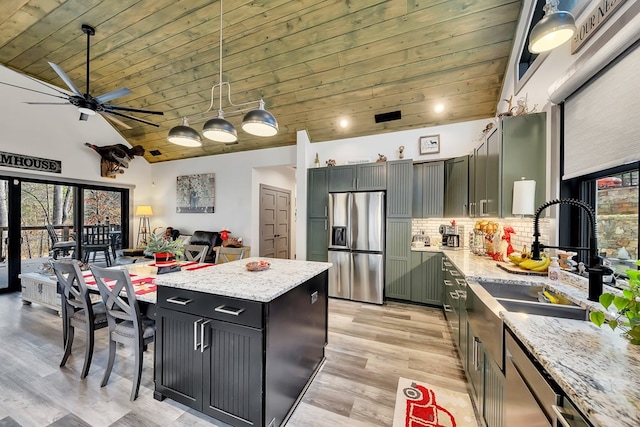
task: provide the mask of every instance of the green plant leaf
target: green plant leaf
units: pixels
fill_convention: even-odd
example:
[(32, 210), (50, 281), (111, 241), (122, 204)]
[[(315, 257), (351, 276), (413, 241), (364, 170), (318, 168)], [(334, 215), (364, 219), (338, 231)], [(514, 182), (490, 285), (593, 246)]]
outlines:
[(608, 308), (613, 301), (615, 297), (613, 294), (607, 293), (603, 293), (599, 298), (599, 302), (606, 308)]
[(634, 300), (634, 297), (632, 291), (628, 289), (624, 289), (626, 290), (623, 290), (623, 296), (628, 300)]
[(634, 327), (627, 331), (627, 334), (633, 338), (635, 340), (640, 340), (640, 328), (636, 327)]
[(609, 320), (607, 323), (612, 330), (615, 330), (618, 325), (618, 324), (617, 320)]
[(605, 317), (603, 313), (598, 311), (595, 311), (590, 313), (590, 319), (593, 323), (599, 327), (601, 327), (605, 320)]
[(615, 296), (613, 302), (614, 305), (618, 311), (622, 311), (625, 307), (626, 308), (629, 303), (629, 299), (623, 297), (617, 296)]

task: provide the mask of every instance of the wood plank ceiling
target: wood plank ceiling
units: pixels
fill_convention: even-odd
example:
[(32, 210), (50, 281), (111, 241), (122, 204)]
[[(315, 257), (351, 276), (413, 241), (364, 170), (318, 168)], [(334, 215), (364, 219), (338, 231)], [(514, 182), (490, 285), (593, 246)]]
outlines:
[[(240, 130), (241, 114), (225, 116), (238, 130), (239, 144), (229, 146), (204, 139), (202, 148), (177, 147), (166, 140), (167, 132), (186, 115), (192, 127), (200, 132), (205, 121), (216, 114), (202, 114), (211, 103), (211, 87), (219, 81), (219, 2), (208, 0), (130, 0), (126, 1), (72, 0), (3, 0), (0, 21), (0, 64), (67, 90), (65, 85), (46, 62), (57, 63), (83, 92), (86, 84), (86, 39), (80, 24), (89, 24), (97, 30), (91, 41), (90, 93), (95, 96), (126, 86), (133, 93), (111, 102), (117, 105), (163, 111), (165, 116), (133, 115), (159, 124), (157, 128), (123, 118), (133, 129), (118, 129), (131, 145), (141, 144), (146, 150), (145, 159), (154, 162), (296, 144), (296, 131), (306, 129), (312, 142), (316, 142), (494, 117), (522, 3), (508, 0), (376, 0), (360, 1), (338, 0), (226, 0), (223, 8), (223, 80), (230, 83), (234, 104), (264, 98), (267, 109), (276, 116), (281, 131), (272, 138), (253, 137)], [(376, 124), (373, 115), (400, 110), (402, 119)], [(68, 108), (70, 114), (78, 114), (72, 106), (34, 105), (33, 109)], [(446, 106), (440, 115), (434, 112), (436, 102)], [(343, 118), (350, 122), (346, 129), (338, 124)], [(162, 154), (152, 157), (150, 150), (159, 150)]]

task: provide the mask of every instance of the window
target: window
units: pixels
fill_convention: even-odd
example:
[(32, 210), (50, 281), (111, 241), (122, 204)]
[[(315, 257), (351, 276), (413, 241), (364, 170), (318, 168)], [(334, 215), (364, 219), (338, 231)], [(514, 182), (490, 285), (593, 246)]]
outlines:
[[(593, 206), (596, 214), (598, 250), (606, 265), (613, 269), (615, 282), (609, 283), (624, 288), (625, 271), (631, 269), (636, 270), (639, 256), (639, 245), (638, 241), (640, 194), (638, 183), (640, 172), (638, 163), (632, 164), (563, 182), (564, 191), (563, 198), (570, 197), (586, 201)], [(560, 234), (561, 246), (588, 246), (589, 231), (585, 220), (575, 221), (577, 211), (566, 209), (560, 213), (560, 228), (569, 232)], [(580, 261), (586, 262), (586, 253), (578, 255)]]

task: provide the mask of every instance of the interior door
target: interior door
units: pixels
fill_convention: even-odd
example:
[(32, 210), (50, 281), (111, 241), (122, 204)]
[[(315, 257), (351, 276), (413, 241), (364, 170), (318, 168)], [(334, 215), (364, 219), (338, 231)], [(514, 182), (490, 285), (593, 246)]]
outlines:
[(260, 233), (259, 256), (266, 257), (288, 259), (290, 258), (290, 244), (291, 206), (290, 202), (291, 194), (289, 190), (269, 186), (260, 184), (260, 214), (259, 225)]

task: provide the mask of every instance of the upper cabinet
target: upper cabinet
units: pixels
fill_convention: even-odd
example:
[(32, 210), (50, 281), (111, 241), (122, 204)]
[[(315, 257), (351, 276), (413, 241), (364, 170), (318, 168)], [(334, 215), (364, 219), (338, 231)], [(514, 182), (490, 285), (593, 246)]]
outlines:
[(469, 191), (469, 156), (465, 156), (447, 160), (444, 163), (444, 217), (463, 217), (468, 215)]
[(387, 168), (386, 162), (379, 163), (370, 163), (354, 165), (338, 166), (327, 168), (328, 172), (328, 178), (329, 192), (367, 191), (386, 190)]
[(444, 217), (444, 161), (437, 161), (418, 164), (414, 165), (413, 174), (413, 203), (412, 216), (415, 218)]
[(403, 217), (410, 218), (412, 214), (412, 190), (411, 186), (413, 173), (413, 165), (412, 160), (389, 161), (387, 167), (387, 216), (392, 217)]
[(328, 173), (327, 168), (308, 169), (308, 217), (328, 217)]
[(539, 206), (545, 201), (546, 183), (546, 113), (535, 113), (526, 115), (500, 118), (497, 125), (475, 149), (472, 157), (473, 165), (469, 168), (474, 172), (470, 177), (475, 187), (470, 193), (470, 215), (475, 216), (511, 216), (513, 193), (513, 182), (523, 178), (536, 181), (535, 205)]

